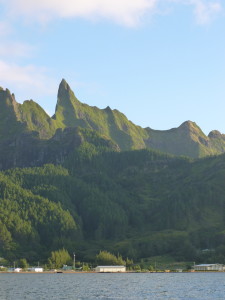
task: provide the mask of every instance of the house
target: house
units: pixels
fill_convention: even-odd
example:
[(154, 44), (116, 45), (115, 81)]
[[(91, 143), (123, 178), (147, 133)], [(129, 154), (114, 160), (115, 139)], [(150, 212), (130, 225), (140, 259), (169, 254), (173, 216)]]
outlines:
[(43, 272), (43, 268), (41, 267), (32, 267), (27, 269), (29, 270), (27, 271), (34, 272), (39, 272), (37, 273)]
[(194, 265), (194, 270), (197, 271), (224, 271), (224, 265), (220, 264), (200, 264), (198, 265)]
[(14, 268), (13, 270), (14, 272), (18, 272), (22, 271), (22, 268)]
[(71, 266), (65, 265), (64, 264), (62, 269), (66, 271), (70, 271), (74, 268)]
[(95, 269), (96, 272), (105, 273), (115, 273), (126, 272), (126, 267), (124, 266), (97, 266)]

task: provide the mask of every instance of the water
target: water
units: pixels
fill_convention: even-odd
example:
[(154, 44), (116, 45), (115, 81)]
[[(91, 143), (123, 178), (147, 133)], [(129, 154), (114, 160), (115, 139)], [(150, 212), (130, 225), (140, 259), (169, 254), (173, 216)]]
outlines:
[(156, 299), (185, 299), (189, 300), (194, 299), (225, 299), (225, 273), (168, 273), (112, 274), (96, 274), (92, 273), (86, 274), (46, 274), (0, 274), (0, 300), (26, 300), (61, 299), (71, 300), (118, 299), (128, 300), (149, 299), (153, 300)]

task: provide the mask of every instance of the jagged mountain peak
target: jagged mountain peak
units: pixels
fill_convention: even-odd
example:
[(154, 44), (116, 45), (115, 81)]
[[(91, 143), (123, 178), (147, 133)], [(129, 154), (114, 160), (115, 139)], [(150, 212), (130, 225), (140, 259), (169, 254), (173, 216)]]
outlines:
[(60, 102), (62, 102), (64, 100), (68, 100), (69, 96), (72, 91), (69, 85), (66, 81), (67, 80), (63, 79), (62, 80), (59, 85), (57, 99), (57, 103)]
[(65, 79), (62, 79), (59, 86), (59, 90), (71, 90), (70, 86), (69, 85)]
[(14, 105), (18, 103), (16, 102), (14, 94), (11, 94), (11, 93), (9, 89), (5, 89), (5, 90), (2, 88), (0, 88), (0, 100), (2, 104), (3, 102), (8, 105)]
[(181, 128), (188, 129), (189, 130), (193, 128), (197, 128), (196, 129), (200, 127), (194, 122), (189, 120), (188, 120), (184, 122), (178, 127)]
[(106, 137), (114, 142), (119, 146), (121, 150), (130, 150), (147, 148), (151, 148), (177, 155), (184, 155), (197, 158), (208, 155), (220, 154), (225, 152), (225, 136), (217, 131), (212, 131), (207, 137), (196, 123), (189, 120), (182, 123), (179, 127), (168, 130), (153, 130), (149, 128), (142, 128), (134, 124), (122, 113), (115, 109), (112, 110), (108, 105), (105, 109), (100, 109), (95, 106), (93, 107), (79, 101), (65, 79), (62, 79), (59, 86), (55, 114), (51, 119), (40, 106), (32, 100), (26, 101), (22, 104), (17, 103), (13, 94), (7, 89), (0, 88), (0, 138), (3, 138), (17, 135), (18, 133), (36, 131), (41, 139), (50, 139), (58, 128), (76, 127), (87, 128), (96, 131), (101, 135)]
[(62, 79), (62, 80), (59, 86), (58, 91), (57, 100), (56, 111), (56, 113), (59, 108), (59, 106), (63, 106), (65, 110), (66, 109), (71, 109), (71, 105), (72, 103), (72, 107), (75, 103), (79, 103), (79, 101), (76, 97), (74, 93), (65, 79)]
[(209, 138), (217, 138), (223, 136), (223, 134), (221, 134), (221, 132), (217, 130), (212, 130), (208, 135)]
[(62, 80), (59, 86), (57, 98), (57, 102), (54, 116), (51, 118), (56, 121), (57, 127), (62, 128), (69, 127), (73, 127), (77, 126), (76, 121), (78, 117), (79, 109), (79, 107), (81, 104), (68, 84), (65, 79), (62, 79)]

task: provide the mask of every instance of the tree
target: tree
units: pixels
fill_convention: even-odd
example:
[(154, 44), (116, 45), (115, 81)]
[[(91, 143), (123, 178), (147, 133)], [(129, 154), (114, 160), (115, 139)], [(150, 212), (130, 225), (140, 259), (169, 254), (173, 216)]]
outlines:
[(53, 251), (51, 252), (51, 256), (48, 260), (50, 268), (60, 268), (65, 264), (69, 264), (67, 263), (71, 262), (71, 258), (68, 252), (68, 251), (63, 248), (57, 251)]
[(24, 258), (23, 258), (19, 260), (19, 265), (22, 269), (26, 270), (28, 267), (29, 266), (27, 260)]
[(100, 251), (98, 255), (96, 255), (96, 259), (98, 263), (98, 264), (107, 265), (125, 265), (126, 263), (122, 258), (122, 256), (118, 254), (118, 256), (116, 256), (110, 253), (111, 252), (104, 251)]
[(7, 229), (4, 223), (3, 225), (1, 221), (0, 223), (0, 249), (7, 250), (9, 250), (11, 246), (12, 242), (12, 239), (11, 234)]

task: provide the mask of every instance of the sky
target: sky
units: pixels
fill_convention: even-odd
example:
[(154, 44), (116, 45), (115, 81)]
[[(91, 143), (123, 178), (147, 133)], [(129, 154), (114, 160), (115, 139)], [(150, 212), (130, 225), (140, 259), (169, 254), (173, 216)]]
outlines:
[(67, 81), (79, 100), (89, 105), (104, 108), (109, 106), (122, 112), (135, 124), (153, 129), (164, 130), (177, 127), (187, 119), (196, 122), (206, 134), (215, 129), (225, 134), (225, 0), (0, 0), (0, 85), (15, 94), (17, 102), (32, 99), (41, 105), (50, 116), (54, 113), (59, 83), (63, 78)]

